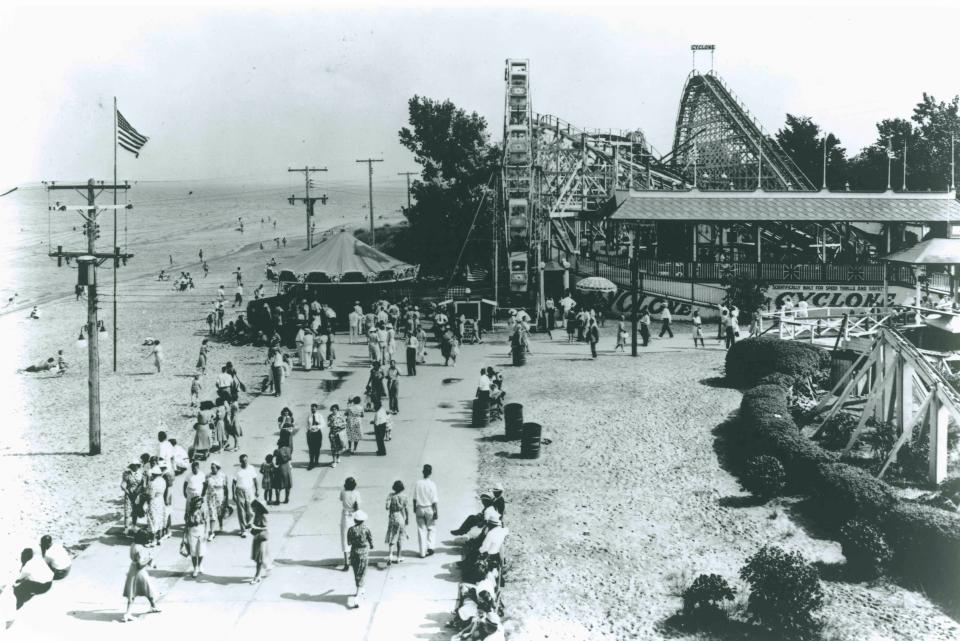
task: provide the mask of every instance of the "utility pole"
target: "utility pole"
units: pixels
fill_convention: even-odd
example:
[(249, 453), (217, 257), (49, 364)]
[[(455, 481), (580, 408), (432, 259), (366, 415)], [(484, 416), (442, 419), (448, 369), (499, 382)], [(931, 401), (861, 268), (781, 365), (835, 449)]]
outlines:
[(418, 175), (419, 172), (398, 172), (398, 176), (406, 176), (407, 204), (407, 210), (411, 207), (410, 189), (411, 185), (410, 180), (410, 176), (414, 175)]
[(631, 248), (631, 258), (630, 262), (631, 276), (631, 325), (632, 329), (631, 334), (631, 353), (634, 357), (638, 355), (637, 337), (638, 325), (638, 309), (640, 304), (639, 289), (639, 230), (635, 228), (633, 231), (633, 242)]
[(91, 179), (84, 185), (59, 184), (53, 183), (47, 184), (47, 190), (73, 190), (85, 195), (87, 206), (75, 206), (57, 205), (57, 211), (77, 210), (85, 221), (84, 229), (87, 240), (87, 250), (83, 252), (64, 252), (61, 245), (48, 255), (57, 257), (59, 266), (63, 258), (76, 258), (78, 263), (78, 284), (88, 288), (87, 299), (88, 381), (89, 399), (89, 454), (96, 455), (101, 452), (99, 391), (99, 336), (98, 332), (96, 266), (108, 260), (113, 260), (115, 265), (121, 260), (126, 261), (133, 254), (121, 254), (115, 245), (113, 253), (96, 253), (96, 240), (99, 235), (98, 215), (103, 211), (112, 210), (122, 207), (130, 209), (133, 205), (96, 206), (96, 197), (105, 189), (129, 189), (129, 185), (104, 185)]
[(375, 247), (374, 213), (372, 186), (373, 167), (372, 163), (377, 162), (383, 162), (383, 159), (376, 159), (368, 158), (366, 159), (359, 159), (355, 161), (358, 163), (368, 163), (368, 186), (370, 222), (371, 246)]
[(311, 182), (310, 174), (314, 172), (326, 172), (327, 168), (315, 168), (306, 166), (303, 168), (288, 168), (288, 172), (303, 172), (305, 179), (305, 197), (299, 198), (294, 195), (288, 198), (288, 202), (292, 205), (299, 201), (305, 202), (306, 208), (306, 226), (307, 250), (312, 249), (312, 232), (311, 225), (314, 212), (314, 203), (319, 200), (324, 206), (328, 199), (325, 194), (321, 197), (315, 197), (311, 198), (310, 193)]

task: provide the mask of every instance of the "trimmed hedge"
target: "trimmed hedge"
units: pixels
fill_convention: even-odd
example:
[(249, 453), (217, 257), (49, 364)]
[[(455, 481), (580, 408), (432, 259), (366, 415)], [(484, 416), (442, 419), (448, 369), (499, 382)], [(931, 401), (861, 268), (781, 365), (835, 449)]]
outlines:
[(849, 519), (859, 519), (872, 524), (882, 532), (894, 553), (894, 567), (904, 576), (921, 584), (923, 588), (941, 595), (953, 604), (960, 605), (960, 543), (960, 515), (898, 499), (890, 486), (861, 469), (839, 462), (838, 454), (823, 449), (802, 434), (790, 416), (787, 390), (782, 385), (768, 384), (754, 387), (744, 392), (737, 424), (749, 443), (747, 457), (758, 453), (776, 456), (786, 469), (788, 486), (795, 491), (815, 497), (819, 517), (828, 526), (837, 530)]
[(830, 357), (827, 351), (814, 345), (775, 338), (760, 337), (745, 339), (734, 344), (727, 352), (725, 362), (726, 377), (731, 384), (740, 387), (755, 385), (759, 380), (772, 374), (782, 374), (797, 378), (816, 375), (830, 364)]

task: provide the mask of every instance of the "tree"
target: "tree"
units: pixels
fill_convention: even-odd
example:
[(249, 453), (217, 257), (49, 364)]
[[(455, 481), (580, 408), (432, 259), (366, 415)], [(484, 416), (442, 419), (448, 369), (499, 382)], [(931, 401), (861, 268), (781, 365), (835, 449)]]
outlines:
[[(815, 186), (820, 187), (823, 181), (823, 153), (824, 137), (819, 126), (813, 122), (810, 117), (793, 115), (788, 113), (784, 127), (776, 132), (775, 139), (794, 161), (800, 169)], [(847, 180), (847, 165), (846, 150), (840, 144), (840, 140), (832, 134), (826, 134), (827, 158), (827, 188), (838, 190), (843, 189)]]
[[(490, 144), (486, 121), (475, 112), (467, 113), (448, 100), (440, 101), (414, 95), (409, 101), (409, 127), (403, 127), (399, 132), (400, 143), (414, 154), (416, 162), (422, 166), (421, 178), (412, 184), (411, 193), (416, 202), (403, 211), (411, 227), (397, 251), (415, 259), (428, 274), (449, 274), (453, 270), (460, 250), (465, 247), (461, 264), (489, 263), (490, 258), (491, 219), (488, 213), (490, 201), (484, 201), (484, 194), (492, 195), (492, 177), (498, 169), (500, 157), (499, 147)], [(471, 225), (476, 215), (476, 222), (471, 232)], [(482, 200), (483, 207), (477, 215)], [(469, 233), (469, 242), (464, 246)]]
[(756, 280), (747, 276), (728, 273), (721, 278), (721, 284), (726, 290), (726, 294), (723, 300), (724, 306), (736, 306), (740, 311), (740, 319), (744, 322), (750, 322), (754, 314), (766, 306), (770, 299), (766, 295), (770, 285), (765, 280)]
[[(877, 123), (878, 138), (874, 144), (863, 149), (850, 163), (850, 176), (851, 188), (859, 190), (882, 190), (886, 188), (889, 161), (892, 189), (901, 189), (903, 184), (904, 146), (906, 142), (907, 186), (908, 191), (946, 190), (950, 184), (951, 150), (951, 136), (960, 142), (960, 97), (955, 97), (949, 102), (938, 101), (932, 96), (924, 93), (921, 101), (916, 105), (910, 118), (889, 118)], [(893, 154), (888, 160), (888, 148)]]

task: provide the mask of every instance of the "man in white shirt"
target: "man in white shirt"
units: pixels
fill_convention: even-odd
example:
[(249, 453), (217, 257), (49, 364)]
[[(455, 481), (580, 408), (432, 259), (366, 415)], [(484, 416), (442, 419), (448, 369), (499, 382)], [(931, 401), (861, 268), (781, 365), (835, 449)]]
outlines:
[(158, 442), (157, 453), (158, 459), (166, 462), (166, 467), (172, 471), (174, 468), (174, 448), (167, 439), (166, 431), (160, 431), (158, 434)]
[(563, 311), (564, 318), (566, 317), (570, 311), (576, 306), (576, 302), (570, 296), (568, 292), (560, 301), (560, 305)]
[(25, 548), (21, 554), (21, 573), (14, 583), (13, 590), (16, 600), (16, 608), (20, 609), (29, 599), (36, 595), (46, 593), (50, 588), (54, 579), (54, 574), (42, 557), (34, 556), (34, 551), (30, 548)]
[(236, 473), (233, 485), (234, 498), (236, 505), (241, 537), (246, 539), (246, 531), (252, 523), (253, 516), (251, 504), (254, 498), (259, 498), (259, 490), (258, 473), (256, 469), (248, 465), (248, 458), (245, 453), (239, 456), (240, 468)]
[(41, 553), (45, 562), (52, 571), (54, 580), (62, 579), (67, 576), (72, 565), (72, 558), (61, 543), (53, 541), (51, 535), (45, 535), (41, 537), (40, 546)]
[(235, 290), (235, 294), (234, 301), (232, 307), (242, 306), (243, 294), (243, 288), (242, 283), (238, 283)]
[(672, 320), (672, 315), (665, 301), (661, 316), (661, 329), (659, 333), (659, 338), (663, 337), (665, 333), (669, 334), (670, 338), (674, 337), (671, 326)]
[(482, 555), (486, 554), (491, 562), (492, 567), (500, 567), (500, 554), (504, 540), (508, 533), (508, 529), (501, 525), (501, 518), (499, 513), (491, 506), (485, 510), (484, 515), (488, 529), (480, 546), (479, 553)]
[(217, 394), (218, 398), (222, 398), (226, 402), (230, 402), (232, 393), (233, 376), (227, 372), (227, 369), (224, 365), (221, 369), (221, 373), (217, 376), (216, 381)]
[(191, 475), (184, 481), (183, 488), (183, 495), (186, 500), (186, 505), (189, 505), (190, 501), (193, 497), (202, 496), (206, 477), (204, 473), (200, 470), (200, 463), (194, 460), (191, 465)]
[(430, 478), (432, 471), (432, 465), (424, 464), (422, 472), (424, 477), (415, 484), (413, 500), (419, 539), (420, 557), (423, 558), (434, 554), (435, 536), (435, 524), (438, 517), (438, 493), (436, 485)]
[(485, 407), (489, 405), (491, 383), (490, 378), (487, 376), (485, 368), (481, 368), (481, 374), (478, 380), (476, 396), (480, 401), (481, 405)]

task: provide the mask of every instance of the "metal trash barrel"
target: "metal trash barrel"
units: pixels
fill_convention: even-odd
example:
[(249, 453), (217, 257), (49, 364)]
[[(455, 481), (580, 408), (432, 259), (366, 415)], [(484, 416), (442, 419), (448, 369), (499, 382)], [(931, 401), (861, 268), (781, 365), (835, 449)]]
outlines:
[(522, 437), (523, 423), (523, 405), (519, 403), (509, 403), (504, 408), (505, 437), (509, 440), (518, 440)]
[(830, 385), (833, 386), (845, 375), (859, 357), (858, 353), (851, 350), (838, 350), (832, 353), (831, 362)]
[(472, 422), (473, 426), (479, 428), (486, 427), (488, 423), (489, 413), (489, 399), (479, 398), (474, 398), (472, 408), (473, 415)]
[(521, 366), (525, 365), (526, 361), (526, 353), (524, 349), (520, 348), (521, 349), (512, 349), (512, 362), (513, 366)]
[(522, 428), (521, 447), (521, 457), (531, 459), (538, 459), (540, 455), (540, 451), (542, 427), (539, 423), (528, 422), (523, 424)]

